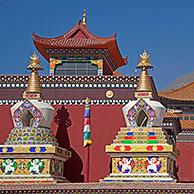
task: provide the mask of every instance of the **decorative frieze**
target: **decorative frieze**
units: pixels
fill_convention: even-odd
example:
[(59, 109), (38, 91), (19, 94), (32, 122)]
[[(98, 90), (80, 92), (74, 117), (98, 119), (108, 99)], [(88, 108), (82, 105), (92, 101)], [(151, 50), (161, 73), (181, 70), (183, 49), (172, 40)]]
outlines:
[[(64, 100), (66, 99), (62, 100), (52, 100), (48, 99), (50, 100), (41, 100), (44, 102), (54, 105), (83, 105), (84, 103), (84, 99), (82, 100)], [(113, 100), (109, 99), (111, 100), (91, 100), (91, 105), (124, 105), (130, 101), (128, 100)], [(18, 102), (21, 101), (22, 101), (22, 99), (20, 100), (0, 100), (0, 106), (3, 105), (13, 105)]]
[[(43, 88), (135, 88), (137, 87), (137, 83), (139, 78), (135, 76), (84, 76), (40, 76), (40, 80)], [(0, 88), (23, 88), (27, 87), (28, 76), (9, 76), (3, 75), (5, 76), (0, 76)]]

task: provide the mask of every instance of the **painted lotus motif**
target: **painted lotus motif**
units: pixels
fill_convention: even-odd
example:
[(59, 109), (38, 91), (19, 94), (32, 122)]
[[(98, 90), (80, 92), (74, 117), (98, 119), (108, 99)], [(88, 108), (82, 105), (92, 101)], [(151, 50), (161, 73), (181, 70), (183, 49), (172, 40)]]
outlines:
[(31, 174), (39, 174), (43, 171), (44, 167), (44, 162), (42, 160), (38, 159), (32, 159), (28, 164), (28, 169)]
[(5, 159), (1, 164), (1, 168), (3, 172), (3, 173), (8, 175), (9, 174), (14, 174), (14, 173), (17, 168), (17, 164), (15, 160), (13, 159)]
[(145, 167), (148, 173), (158, 173), (160, 170), (162, 166), (162, 163), (159, 157), (148, 157), (148, 158), (145, 163)]
[(120, 158), (120, 160), (118, 162), (118, 168), (121, 173), (131, 173), (132, 170), (134, 166), (134, 159), (133, 161), (132, 157), (127, 157), (129, 158)]

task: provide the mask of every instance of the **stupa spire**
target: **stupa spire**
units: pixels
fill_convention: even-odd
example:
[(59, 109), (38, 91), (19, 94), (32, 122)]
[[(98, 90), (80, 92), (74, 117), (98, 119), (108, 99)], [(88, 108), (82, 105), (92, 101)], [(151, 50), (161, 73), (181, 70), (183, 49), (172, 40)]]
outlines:
[(86, 9), (84, 9), (84, 11), (82, 19), (82, 24), (86, 29), (87, 25), (87, 21), (86, 14)]
[(28, 63), (27, 69), (31, 70), (31, 75), (29, 76), (28, 85), (26, 90), (23, 94), (23, 98), (34, 99), (40, 99), (41, 97), (41, 90), (40, 77), (37, 71), (42, 69), (41, 64), (39, 58), (39, 57), (35, 51), (30, 57), (29, 64)]
[(141, 73), (139, 79), (138, 85), (136, 91), (137, 92), (151, 92), (152, 94), (152, 89), (151, 80), (148, 73), (148, 69), (153, 68), (153, 67), (150, 63), (150, 59), (148, 54), (145, 49), (141, 55), (140, 53), (140, 58), (139, 62), (137, 66), (137, 68), (140, 68), (141, 69)]

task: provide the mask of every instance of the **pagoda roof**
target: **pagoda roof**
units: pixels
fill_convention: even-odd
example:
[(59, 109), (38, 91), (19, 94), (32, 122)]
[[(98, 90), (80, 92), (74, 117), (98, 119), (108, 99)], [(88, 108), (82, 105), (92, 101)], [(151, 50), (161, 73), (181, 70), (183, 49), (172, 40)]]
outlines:
[(50, 57), (50, 55), (44, 50), (47, 49), (72, 49), (76, 48), (95, 49), (104, 49), (108, 50), (109, 53), (116, 68), (112, 70), (114, 70), (126, 64), (127, 63), (127, 59), (122, 57), (117, 44), (116, 38), (116, 34), (110, 37), (104, 38), (97, 36), (94, 35), (87, 30), (86, 26), (85, 26), (80, 22), (78, 22), (75, 26), (63, 35), (57, 37), (51, 38), (42, 37), (38, 35), (35, 33), (33, 33), (33, 40), (36, 47), (41, 54), (45, 57), (48, 62)]

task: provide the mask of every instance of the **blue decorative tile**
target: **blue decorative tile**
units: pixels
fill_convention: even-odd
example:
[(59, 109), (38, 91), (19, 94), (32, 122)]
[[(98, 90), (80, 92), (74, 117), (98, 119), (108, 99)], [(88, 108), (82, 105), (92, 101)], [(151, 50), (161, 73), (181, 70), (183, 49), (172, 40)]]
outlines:
[(7, 147), (7, 152), (13, 152), (14, 151), (13, 147)]
[(30, 149), (30, 152), (36, 152), (35, 148), (36, 150), (36, 147), (30, 147), (29, 151)]
[(40, 152), (45, 152), (46, 150), (46, 148), (44, 147), (40, 147)]

